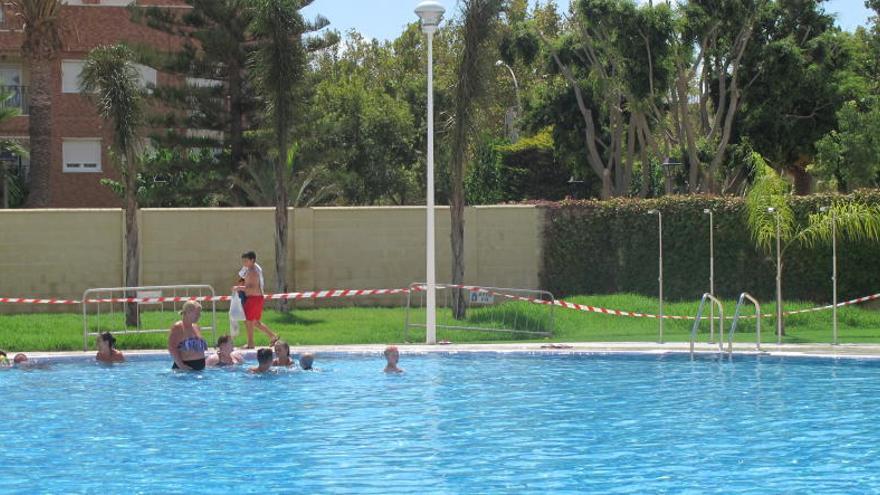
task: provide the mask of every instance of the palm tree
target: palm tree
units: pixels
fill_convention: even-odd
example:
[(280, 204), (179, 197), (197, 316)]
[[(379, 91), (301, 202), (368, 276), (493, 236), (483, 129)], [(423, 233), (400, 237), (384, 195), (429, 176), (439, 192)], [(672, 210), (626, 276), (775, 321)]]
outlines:
[[(313, 0), (256, 0), (253, 5), (253, 15), (250, 27), (253, 49), (249, 61), (258, 99), (261, 99), (272, 131), (275, 149), (274, 167), (275, 187), (275, 252), (276, 288), (278, 292), (288, 292), (287, 275), (288, 210), (289, 194), (286, 184), (286, 161), (291, 145), (293, 126), (298, 98), (301, 93), (300, 83), (305, 76), (308, 53), (322, 49), (336, 42), (333, 32), (319, 38), (304, 38), (307, 34), (321, 29), (330, 23), (324, 18), (319, 16), (314, 22), (305, 22), (299, 10), (311, 4)], [(279, 300), (279, 310), (286, 311), (287, 305), (285, 300)]]
[[(452, 131), (451, 183), (452, 189), (450, 196), (452, 267), (452, 285), (464, 284), (464, 170), (469, 148), (469, 136), (474, 135), (471, 128), (475, 103), (485, 92), (486, 81), (485, 72), (491, 65), (486, 45), (492, 34), (492, 27), (504, 4), (501, 0), (462, 0), (461, 6), (464, 23), (463, 30), (463, 46), (458, 64), (457, 81), (454, 96), (454, 105), (455, 119)], [(456, 319), (464, 319), (466, 303), (463, 290), (453, 290), (453, 314)]]
[[(139, 234), (136, 218), (138, 207), (137, 186), (142, 138), (140, 132), (144, 122), (143, 95), (139, 73), (134, 62), (134, 53), (124, 44), (94, 48), (89, 54), (80, 77), (81, 87), (95, 102), (99, 115), (110, 123), (113, 133), (113, 142), (111, 146), (111, 156), (123, 179), (126, 226), (126, 262), (125, 285), (133, 288), (139, 284)], [(137, 320), (134, 305), (127, 305), (127, 324), (136, 326)]]
[(51, 166), (52, 107), (53, 93), (52, 68), (57, 61), (61, 46), (60, 25), (62, 4), (61, 0), (10, 0), (11, 8), (24, 24), (24, 41), (22, 47), (22, 54), (28, 65), (30, 73), (29, 108), (30, 168), (29, 191), (27, 207), (47, 207), (50, 202), (50, 191), (49, 187)]
[(779, 232), (780, 255), (778, 261), (774, 258), (780, 278), (777, 285), (776, 298), (779, 331), (784, 332), (784, 323), (781, 318), (781, 309), (783, 299), (781, 281), (784, 253), (795, 244), (808, 247), (832, 244), (832, 216), (839, 237), (843, 239), (880, 241), (880, 207), (868, 205), (860, 202), (849, 202), (835, 201), (827, 211), (810, 214), (807, 224), (798, 224), (792, 209), (788, 203), (789, 185), (778, 173), (769, 166), (759, 154), (753, 152), (751, 159), (756, 178), (746, 196), (747, 221), (756, 245), (767, 255), (772, 255), (777, 241), (777, 220)]
[[(288, 152), (288, 157), (286, 161), (285, 180), (289, 202), (289, 206), (296, 208), (307, 208), (328, 202), (339, 196), (340, 192), (338, 187), (330, 181), (328, 171), (322, 167), (313, 167), (307, 171), (303, 169), (295, 173), (295, 166), (299, 152), (299, 146), (294, 144)], [(247, 179), (232, 177), (232, 183), (243, 191), (251, 204), (259, 206), (270, 206), (275, 204), (275, 189), (274, 162), (267, 162), (259, 158), (251, 158), (243, 168), (247, 175)]]

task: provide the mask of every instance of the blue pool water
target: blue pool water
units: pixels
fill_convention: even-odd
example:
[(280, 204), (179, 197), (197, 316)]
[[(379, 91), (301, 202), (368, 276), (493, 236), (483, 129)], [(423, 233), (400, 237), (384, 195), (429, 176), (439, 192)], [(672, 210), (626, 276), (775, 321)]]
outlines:
[(479, 354), (463, 355), (402, 356), (403, 376), (385, 376), (380, 356), (317, 357), (321, 372), (288, 372), (265, 377), (216, 369), (196, 374), (171, 374), (168, 360), (149, 360), (106, 368), (89, 364), (55, 364), (49, 371), (0, 371), (0, 493), (649, 493), (876, 493), (880, 488), (880, 362), (737, 356), (731, 361), (707, 356), (692, 362), (685, 356), (550, 356)]

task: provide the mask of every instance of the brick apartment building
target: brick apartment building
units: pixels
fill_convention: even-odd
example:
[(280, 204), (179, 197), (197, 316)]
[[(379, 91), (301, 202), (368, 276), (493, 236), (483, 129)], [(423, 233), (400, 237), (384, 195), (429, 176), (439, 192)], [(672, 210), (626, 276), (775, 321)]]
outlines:
[[(179, 41), (172, 36), (131, 22), (127, 7), (133, 0), (67, 0), (62, 10), (62, 50), (53, 74), (54, 89), (50, 187), (50, 206), (59, 208), (96, 207), (120, 207), (121, 200), (99, 181), (105, 178), (119, 179), (106, 149), (112, 140), (111, 130), (97, 115), (93, 103), (80, 93), (78, 77), (87, 54), (93, 48), (122, 41), (134, 44), (146, 44), (169, 50), (176, 48)], [(0, 0), (0, 83), (12, 96), (5, 105), (20, 107), (22, 115), (0, 126), (0, 136), (20, 138), (26, 148), (28, 140), (27, 94), (29, 78), (27, 66), (21, 55), (23, 33), (21, 24), (10, 7)], [(138, 5), (176, 9), (189, 8), (182, 0), (135, 0)], [(149, 67), (139, 67), (144, 83), (162, 84), (166, 76)], [(26, 159), (14, 159), (25, 172), (28, 164)]]

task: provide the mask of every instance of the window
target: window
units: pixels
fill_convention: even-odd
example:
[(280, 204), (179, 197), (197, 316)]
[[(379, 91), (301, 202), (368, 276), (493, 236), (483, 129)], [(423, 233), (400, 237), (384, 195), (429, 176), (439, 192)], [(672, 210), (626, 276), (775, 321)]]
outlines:
[(79, 81), (79, 77), (84, 67), (84, 60), (62, 60), (62, 93), (77, 93), (81, 92)]
[(155, 87), (157, 83), (157, 71), (151, 67), (138, 64), (135, 65), (140, 75), (140, 82), (142, 87)]
[(97, 138), (63, 138), (62, 146), (63, 150), (63, 172), (78, 173), (101, 172), (101, 139)]

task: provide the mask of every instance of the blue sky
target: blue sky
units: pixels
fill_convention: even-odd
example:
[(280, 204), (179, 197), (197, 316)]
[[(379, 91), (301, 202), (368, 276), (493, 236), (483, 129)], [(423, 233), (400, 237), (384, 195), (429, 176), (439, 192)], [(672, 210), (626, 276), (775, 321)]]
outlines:
[[(306, 15), (311, 16), (320, 13), (329, 19), (333, 28), (343, 32), (353, 28), (367, 36), (383, 39), (393, 39), (401, 33), (404, 25), (416, 19), (413, 10), (420, 0), (316, 0), (313, 4), (303, 11)], [(867, 24), (870, 11), (864, 7), (864, 0), (831, 0), (825, 3), (825, 10), (836, 14), (839, 25), (848, 30), (853, 30), (858, 26)], [(456, 8), (456, 0), (440, 0), (446, 7), (448, 13)], [(567, 0), (557, 0), (558, 5), (565, 5)]]

